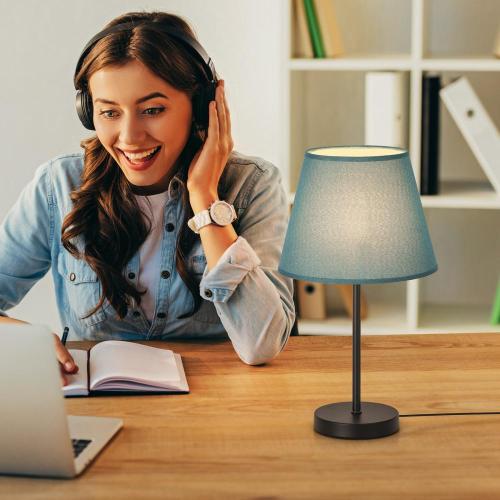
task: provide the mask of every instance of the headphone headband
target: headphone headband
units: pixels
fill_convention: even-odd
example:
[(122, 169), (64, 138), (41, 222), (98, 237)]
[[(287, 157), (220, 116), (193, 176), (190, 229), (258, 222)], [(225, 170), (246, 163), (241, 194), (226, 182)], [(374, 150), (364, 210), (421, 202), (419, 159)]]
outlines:
[(74, 75), (74, 82), (75, 88), (77, 91), (76, 81), (76, 77), (82, 65), (85, 58), (95, 44), (101, 39), (111, 33), (119, 32), (131, 29), (143, 25), (157, 28), (166, 34), (182, 42), (186, 48), (203, 62), (203, 68), (209, 82), (216, 82), (215, 69), (213, 62), (199, 42), (195, 39), (178, 30), (164, 24), (160, 21), (140, 21), (139, 23), (133, 22), (122, 23), (105, 29), (96, 34), (85, 46), (78, 60)]

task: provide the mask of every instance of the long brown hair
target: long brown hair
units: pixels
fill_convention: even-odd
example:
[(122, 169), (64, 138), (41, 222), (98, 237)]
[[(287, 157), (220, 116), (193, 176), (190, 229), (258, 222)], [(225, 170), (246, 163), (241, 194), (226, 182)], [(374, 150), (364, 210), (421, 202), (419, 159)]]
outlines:
[[(144, 291), (140, 291), (123, 276), (123, 269), (145, 240), (151, 227), (143, 218), (143, 214), (132, 193), (132, 187), (114, 160), (95, 135), (79, 144), (85, 151), (81, 186), (70, 194), (74, 206), (63, 222), (61, 233), (62, 245), (76, 258), (85, 260), (96, 273), (102, 287), (99, 302), (85, 317), (89, 317), (97, 311), (107, 299), (120, 318), (124, 318), (133, 301), (140, 305)], [(132, 12), (117, 17), (107, 24), (105, 28), (124, 23), (133, 22), (137, 25), (129, 30), (108, 34), (97, 42), (86, 57), (75, 79), (76, 87), (90, 92), (88, 82), (92, 74), (107, 66), (121, 66), (133, 60), (138, 60), (176, 89), (185, 92), (191, 99), (207, 80), (200, 61), (195, 59), (181, 43), (156, 29), (153, 23), (160, 22), (195, 38), (194, 32), (185, 20), (177, 16), (162, 12)], [(189, 274), (186, 264), (187, 255), (199, 237), (187, 227), (187, 221), (193, 214), (186, 190), (183, 190), (182, 201), (185, 216), (179, 232), (176, 248), (176, 269), (193, 296), (194, 308), (180, 317), (188, 317), (198, 310), (201, 304), (198, 282)], [(206, 132), (193, 123), (190, 136), (171, 173), (186, 182), (189, 165), (204, 139)], [(74, 243), (84, 240), (80, 250)]]

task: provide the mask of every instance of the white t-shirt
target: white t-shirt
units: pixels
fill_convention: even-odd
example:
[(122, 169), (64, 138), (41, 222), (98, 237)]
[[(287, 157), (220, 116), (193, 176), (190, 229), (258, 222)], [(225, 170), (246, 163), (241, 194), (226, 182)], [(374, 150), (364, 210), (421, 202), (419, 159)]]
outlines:
[(134, 195), (142, 211), (146, 214), (152, 223), (151, 231), (142, 245), (139, 250), (140, 263), (137, 289), (142, 290), (147, 289), (147, 291), (141, 298), (141, 307), (148, 320), (152, 322), (154, 316), (157, 290), (161, 272), (160, 265), (160, 248), (163, 230), (164, 208), (168, 198), (168, 191), (153, 195), (145, 196)]

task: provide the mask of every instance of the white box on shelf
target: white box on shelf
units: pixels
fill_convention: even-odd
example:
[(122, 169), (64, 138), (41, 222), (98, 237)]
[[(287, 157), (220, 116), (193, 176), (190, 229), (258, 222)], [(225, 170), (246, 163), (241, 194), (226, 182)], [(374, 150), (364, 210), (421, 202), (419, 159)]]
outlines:
[(371, 71), (366, 73), (365, 80), (365, 144), (372, 145), (379, 145), (399, 147), (407, 149), (408, 145), (408, 83), (407, 74), (402, 72)]
[(466, 77), (462, 77), (440, 90), (440, 96), (458, 127), (496, 192), (500, 195), (500, 137), (497, 129)]

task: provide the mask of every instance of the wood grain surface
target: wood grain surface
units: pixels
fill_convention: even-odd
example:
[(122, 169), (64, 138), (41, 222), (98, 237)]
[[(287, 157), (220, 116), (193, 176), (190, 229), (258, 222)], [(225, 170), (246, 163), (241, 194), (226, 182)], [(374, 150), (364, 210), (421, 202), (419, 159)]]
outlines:
[[(124, 428), (79, 478), (70, 481), (0, 476), (0, 498), (73, 499), (115, 498), (120, 499), (164, 498), (345, 499), (361, 498), (386, 499), (419, 498), (453, 499), (500, 498), (500, 415), (492, 414), (421, 416), (403, 416), (413, 414), (500, 412), (500, 335), (496, 334), (370, 336), (362, 339), (362, 400), (395, 405), (401, 415), (399, 433), (381, 439), (361, 441), (332, 439), (313, 433), (313, 411), (323, 404), (351, 400), (351, 337), (292, 337), (284, 351), (272, 362), (263, 366), (247, 366), (239, 360), (229, 342), (146, 342), (157, 347), (170, 348), (182, 355), (191, 394), (186, 395), (93, 397), (66, 400), (68, 414), (114, 416), (124, 419)], [(72, 348), (92, 345), (83, 343), (67, 343)]]

